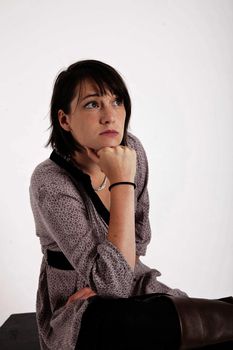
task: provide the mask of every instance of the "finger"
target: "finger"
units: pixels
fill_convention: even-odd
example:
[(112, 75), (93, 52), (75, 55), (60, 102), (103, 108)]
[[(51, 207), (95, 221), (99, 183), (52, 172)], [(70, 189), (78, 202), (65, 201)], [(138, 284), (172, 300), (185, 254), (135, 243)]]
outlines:
[(103, 147), (98, 150), (96, 152), (98, 156), (99, 158), (100, 156), (100, 155), (103, 151), (103, 153), (112, 148), (114, 147)]
[(89, 293), (88, 294), (87, 293), (88, 297), (96, 295), (96, 293), (92, 290), (90, 289)]
[(83, 295), (84, 297), (85, 293), (84, 289), (82, 289), (73, 294), (68, 298), (67, 304), (68, 304), (78, 299), (81, 299)]
[(81, 298), (85, 297), (85, 298), (96, 294), (91, 288), (87, 287), (85, 289), (85, 293), (82, 294)]
[(83, 297), (79, 299), (84, 299), (84, 300), (89, 298), (95, 295), (96, 295), (96, 293), (92, 291), (88, 293), (83, 296), (81, 296)]
[(79, 290), (74, 294), (73, 294), (75, 297), (75, 299), (79, 298), (83, 298), (81, 297), (88, 295), (91, 291), (92, 293), (92, 289), (88, 287), (85, 287)]
[(66, 304), (67, 305), (73, 302), (74, 302), (79, 299), (80, 300), (85, 300), (92, 296), (96, 295), (96, 293), (91, 290), (89, 293), (88, 291), (81, 294), (82, 293), (76, 293), (74, 294), (70, 297), (69, 298)]
[(75, 301), (75, 300), (80, 299), (85, 299), (90, 296), (96, 294), (92, 289), (88, 287), (85, 287), (79, 290), (75, 293), (70, 296), (67, 302), (67, 304), (68, 304)]
[(78, 298), (83, 299), (85, 299), (89, 297), (89, 295), (90, 295), (94, 293), (95, 293), (91, 288), (87, 287), (85, 289), (84, 287), (81, 291), (81, 293), (76, 293), (78, 294)]
[(66, 304), (67, 305), (71, 303), (77, 301), (75, 300), (82, 299), (84, 295), (83, 293), (81, 296), (76, 294), (76, 293), (72, 295), (68, 298), (68, 300)]

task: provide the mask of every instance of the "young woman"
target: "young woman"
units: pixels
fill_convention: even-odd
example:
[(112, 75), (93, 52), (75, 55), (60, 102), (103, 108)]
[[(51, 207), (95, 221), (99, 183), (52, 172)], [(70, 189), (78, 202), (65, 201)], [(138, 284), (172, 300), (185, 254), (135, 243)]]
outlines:
[[(51, 101), (51, 133), (48, 143), (53, 150), (49, 158), (37, 166), (31, 177), (30, 196), (37, 234), (40, 239), (43, 255), (37, 297), (37, 318), (41, 349), (63, 350), (148, 349), (151, 344), (153, 349), (177, 349), (183, 342), (182, 325), (180, 317), (173, 303), (163, 295), (180, 296), (181, 300), (189, 300), (186, 294), (178, 289), (172, 289), (157, 280), (160, 274), (156, 269), (152, 269), (140, 262), (140, 256), (145, 255), (151, 236), (149, 219), (148, 172), (148, 164), (145, 151), (139, 139), (128, 131), (131, 111), (131, 102), (125, 83), (117, 71), (105, 63), (94, 60), (85, 60), (73, 64), (59, 74), (56, 80)], [(226, 305), (232, 314), (232, 305), (218, 301), (222, 305)]]

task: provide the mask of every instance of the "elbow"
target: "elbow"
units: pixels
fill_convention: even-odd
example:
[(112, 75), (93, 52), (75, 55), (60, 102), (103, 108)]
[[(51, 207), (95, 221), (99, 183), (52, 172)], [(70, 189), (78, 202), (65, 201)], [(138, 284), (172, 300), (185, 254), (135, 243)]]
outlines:
[(120, 274), (116, 272), (114, 273), (109, 273), (109, 271), (103, 271), (102, 273), (98, 273), (94, 270), (91, 274), (89, 280), (90, 287), (98, 294), (101, 295), (126, 298), (131, 295), (132, 287), (134, 279), (134, 274), (133, 270)]

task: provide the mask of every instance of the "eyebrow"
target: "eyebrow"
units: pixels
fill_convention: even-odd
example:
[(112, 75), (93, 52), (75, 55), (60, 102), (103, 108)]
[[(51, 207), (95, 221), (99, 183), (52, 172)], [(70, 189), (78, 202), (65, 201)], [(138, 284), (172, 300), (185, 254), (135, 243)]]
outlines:
[(87, 95), (85, 97), (80, 100), (82, 101), (90, 97), (94, 97), (95, 96), (99, 97), (101, 95), (98, 93), (95, 93)]

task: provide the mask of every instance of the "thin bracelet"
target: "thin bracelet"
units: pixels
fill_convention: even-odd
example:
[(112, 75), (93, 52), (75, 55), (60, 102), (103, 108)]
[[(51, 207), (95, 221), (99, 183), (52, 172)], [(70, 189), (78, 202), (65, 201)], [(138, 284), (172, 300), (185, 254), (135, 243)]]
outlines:
[(111, 188), (114, 186), (121, 184), (129, 184), (134, 186), (134, 190), (136, 188), (136, 184), (131, 182), (119, 182), (115, 183), (109, 186), (109, 191), (111, 191)]

